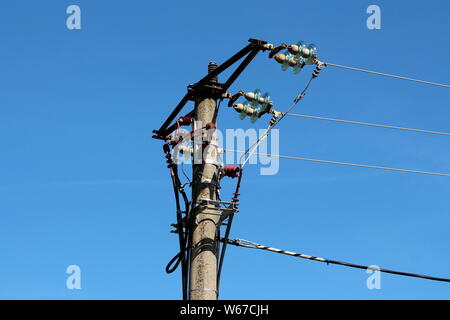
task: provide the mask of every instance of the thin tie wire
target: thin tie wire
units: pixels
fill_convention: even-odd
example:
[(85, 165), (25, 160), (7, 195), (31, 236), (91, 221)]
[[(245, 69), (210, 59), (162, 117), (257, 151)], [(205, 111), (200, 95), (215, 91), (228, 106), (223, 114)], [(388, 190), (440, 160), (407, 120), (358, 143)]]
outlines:
[(281, 254), (314, 261), (330, 264), (340, 265), (348, 267), (368, 270), (372, 270), (387, 273), (404, 276), (411, 277), (419, 278), (436, 281), (446, 282), (450, 282), (450, 279), (424, 275), (392, 270), (381, 268), (374, 266), (370, 266), (360, 265), (352, 263), (334, 260), (330, 260), (325, 258), (312, 256), (310, 255), (299, 253), (284, 250), (265, 246), (254, 242), (242, 239), (226, 239), (221, 238), (221, 242), (226, 242), (230, 244), (235, 246), (262, 250)]
[[(269, 157), (275, 157), (289, 159), (307, 161), (312, 162), (332, 164), (348, 166), (367, 168), (386, 170), (393, 171), (408, 173), (412, 173), (429, 175), (450, 177), (450, 174), (446, 173), (430, 172), (415, 170), (387, 167), (371, 165), (352, 163), (327, 160), (299, 157), (281, 155), (261, 153), (255, 153), (253, 154)], [(244, 151), (228, 149), (223, 149), (223, 151), (233, 152), (238, 153), (243, 153)]]
[(327, 62), (324, 63), (328, 66), (332, 66), (345, 69), (351, 70), (368, 73), (378, 75), (395, 78), (403, 80), (411, 81), (431, 85), (443, 87), (450, 88), (450, 85), (427, 81), (411, 78), (395, 75), (384, 73), (369, 70), (352, 67), (345, 66), (331, 63)]
[(346, 120), (331, 118), (317, 116), (298, 114), (288, 113), (287, 115), (289, 116), (306, 118), (322, 120), (338, 122), (344, 123), (361, 125), (368, 126), (393, 129), (415, 132), (432, 134), (450, 136), (450, 133), (434, 131), (419, 129), (395, 126), (370, 123), (356, 121)]

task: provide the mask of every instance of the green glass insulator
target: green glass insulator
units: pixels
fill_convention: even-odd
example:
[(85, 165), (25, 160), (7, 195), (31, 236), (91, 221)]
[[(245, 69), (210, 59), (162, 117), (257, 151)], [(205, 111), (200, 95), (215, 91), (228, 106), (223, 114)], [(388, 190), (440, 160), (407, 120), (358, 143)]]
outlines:
[(305, 59), (305, 64), (310, 65), (314, 63), (314, 61), (317, 57), (318, 52), (317, 47), (313, 44), (311, 44), (307, 46), (307, 49), (309, 49), (309, 53), (307, 57)]

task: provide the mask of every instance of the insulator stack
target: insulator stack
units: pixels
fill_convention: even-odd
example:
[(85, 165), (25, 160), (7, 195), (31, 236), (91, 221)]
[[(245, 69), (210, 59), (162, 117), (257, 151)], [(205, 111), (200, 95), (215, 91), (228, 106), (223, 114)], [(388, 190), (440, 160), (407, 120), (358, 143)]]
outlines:
[(283, 71), (287, 70), (288, 68), (292, 68), (294, 74), (299, 73), (304, 66), (313, 64), (317, 56), (317, 47), (313, 44), (306, 45), (303, 41), (299, 41), (298, 43), (293, 45), (287, 46), (287, 51), (284, 53), (275, 55), (274, 58), (280, 64)]
[(253, 92), (241, 93), (241, 95), (245, 97), (246, 101), (242, 104), (234, 104), (233, 106), (236, 111), (240, 113), (240, 118), (242, 121), (245, 117), (249, 116), (252, 123), (258, 119), (260, 115), (267, 111), (268, 107), (273, 103), (269, 101), (270, 97), (268, 93), (262, 94), (260, 90), (257, 89)]

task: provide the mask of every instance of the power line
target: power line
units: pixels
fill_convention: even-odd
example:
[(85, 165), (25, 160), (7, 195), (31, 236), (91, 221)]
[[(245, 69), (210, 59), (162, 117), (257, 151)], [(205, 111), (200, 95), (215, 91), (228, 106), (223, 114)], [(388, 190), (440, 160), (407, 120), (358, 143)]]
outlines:
[(326, 62), (325, 64), (328, 66), (332, 66), (345, 69), (362, 72), (379, 75), (389, 77), (410, 81), (427, 84), (437, 86), (443, 87), (450, 88), (450, 85), (441, 84), (439, 83), (426, 81), (417, 79), (411, 78), (395, 75), (378, 72), (369, 70), (352, 67), (345, 66)]
[[(313, 79), (317, 77), (317, 76), (320, 71), (320, 65), (316, 69), (318, 71), (312, 75), (304, 89), (297, 95), (292, 104), (285, 113), (281, 113), (281, 116), (278, 118), (275, 114), (264, 134), (252, 145), (245, 151), (244, 151), (239, 160), (239, 174), (233, 201), (237, 203), (238, 199), (240, 186), (243, 174), (243, 169), (246, 163), (251, 157), (257, 149), (258, 147), (264, 140), (275, 126), (296, 106), (305, 95)], [(234, 214), (233, 212), (229, 217), (226, 230), (224, 239), (225, 239), (222, 250), (220, 258), (218, 263), (217, 286), (218, 289), (220, 280), (222, 267), (224, 259), (226, 247), (229, 235), (231, 230)], [(249, 155), (244, 159), (247, 154)]]
[[(318, 64), (304, 89), (297, 95), (292, 104), (285, 113), (281, 113), (280, 117), (275, 113), (268, 127), (263, 135), (252, 145), (245, 151), (244, 151), (239, 160), (239, 173), (238, 180), (234, 194), (235, 198), (233, 200), (234, 202), (238, 201), (239, 191), (242, 177), (243, 173), (243, 169), (246, 163), (251, 157), (257, 149), (258, 147), (264, 140), (275, 126), (302, 100), (305, 95), (311, 84), (313, 79), (317, 78), (322, 68), (323, 64)], [(224, 239), (225, 239), (219, 262), (218, 268), (217, 281), (217, 287), (219, 287), (220, 276), (226, 248), (227, 243), (233, 221), (234, 213), (232, 213), (229, 218)], [(248, 154), (247, 158), (242, 162), (242, 159)]]
[[(358, 268), (368, 268), (363, 266), (300, 254), (262, 246), (245, 240), (228, 240), (234, 214), (237, 210), (239, 192), (242, 176), (243, 168), (253, 154), (299, 160), (423, 174), (445, 176), (450, 176), (450, 174), (418, 171), (307, 158), (256, 153), (258, 147), (276, 125), (293, 109), (304, 96), (312, 81), (326, 64), (317, 60), (317, 51), (314, 45), (305, 46), (300, 42), (294, 45), (282, 44), (276, 47), (262, 40), (250, 39), (249, 44), (220, 65), (213, 63), (208, 64), (208, 74), (193, 85), (188, 85), (188, 91), (167, 118), (153, 137), (164, 141), (164, 152), (169, 166), (175, 197), (177, 223), (173, 225), (179, 234), (180, 251), (169, 263), (166, 268), (167, 273), (173, 272), (181, 264), (183, 299), (201, 300), (217, 298), (221, 271), (227, 243), (288, 254), (317, 261), (332, 263)], [(217, 192), (220, 187), (220, 181), (215, 164), (204, 161), (206, 157), (201, 156), (202, 164), (193, 163), (193, 178), (190, 184), (192, 191), (192, 201), (188, 200), (184, 187), (179, 178), (178, 167), (172, 160), (170, 149), (182, 143), (184, 139), (175, 139), (171, 133), (181, 125), (195, 124), (191, 135), (199, 130), (203, 133), (203, 129), (216, 129), (217, 114), (221, 105), (215, 102), (227, 98), (232, 99), (241, 95), (230, 95), (227, 91), (234, 82), (259, 52), (270, 51), (269, 57), (282, 65), (282, 71), (291, 68), (295, 74), (306, 65), (317, 65), (306, 87), (295, 99), (293, 105), (284, 113), (272, 109), (272, 103), (264, 103), (265, 109), (259, 109), (263, 104), (257, 103), (259, 108), (244, 108), (241, 114), (259, 117), (266, 113), (273, 113), (273, 117), (265, 133), (245, 151), (225, 150), (242, 153), (238, 166), (233, 166), (234, 174), (228, 174), (229, 178), (238, 176), (234, 197), (227, 208), (229, 215), (224, 215), (225, 206)], [(450, 87), (442, 84), (338, 65), (329, 63), (330, 66), (445, 87)], [(189, 101), (195, 101), (195, 109), (177, 120), (174, 120)], [(241, 61), (225, 82), (218, 82), (218, 76), (238, 62)], [(227, 218), (227, 228), (224, 239), (220, 234), (220, 227)], [(393, 128), (420, 132), (435, 133), (430, 131), (389, 126), (382, 126)], [(418, 277), (424, 276), (387, 270), (382, 271)], [(201, 121), (205, 126), (201, 128), (196, 128), (195, 121)], [(285, 54), (275, 55), (286, 48)], [(441, 281), (448, 281), (448, 279), (432, 278)], [(218, 240), (223, 242), (222, 252)], [(189, 181), (182, 165), (181, 170)], [(205, 141), (201, 141), (212, 145), (210, 141)], [(206, 205), (197, 205), (206, 201)], [(219, 201), (223, 207), (218, 206)], [(352, 122), (346, 120), (340, 122)]]
[(288, 113), (287, 116), (300, 117), (305, 118), (322, 120), (338, 122), (344, 123), (361, 125), (368, 126), (393, 129), (415, 132), (432, 134), (450, 136), (450, 133), (434, 131), (419, 129), (395, 126), (370, 123), (355, 121), (339, 119), (316, 116), (297, 114)]
[[(265, 246), (257, 243), (242, 239), (230, 239), (226, 242), (235, 246), (263, 250), (282, 254), (315, 261), (329, 264), (333, 264), (360, 269), (371, 270), (403, 276), (420, 278), (429, 280), (445, 282), (450, 282), (450, 279), (430, 276), (418, 274), (411, 273), (380, 268), (372, 266), (367, 266), (350, 263), (341, 261), (331, 260), (325, 258), (317, 257), (305, 254), (293, 252)], [(222, 238), (221, 241), (225, 241)]]
[[(248, 160), (249, 160), (256, 150), (257, 148), (264, 140), (269, 134), (272, 129), (282, 120), (283, 120), (286, 115), (290, 114), (290, 111), (303, 99), (313, 80), (318, 77), (321, 70), (326, 64), (319, 62), (317, 65), (304, 89), (297, 95), (292, 104), (285, 113), (281, 113), (281, 116), (279, 117), (275, 114), (271, 121), (269, 126), (266, 130), (264, 134), (252, 145), (246, 150), (239, 160), (241, 171)], [(243, 157), (249, 153), (248, 157), (242, 162)]]
[[(274, 123), (269, 125), (264, 134), (251, 146), (244, 152), (239, 161), (241, 170), (242, 170), (246, 163), (251, 157), (254, 153), (254, 152), (257, 148), (264, 140), (269, 134), (272, 129), (296, 106), (305, 95), (307, 90), (309, 87), (311, 83), (314, 78), (312, 76), (306, 86), (300, 94), (295, 98), (293, 103), (286, 112), (281, 114), (281, 117), (277, 119)], [(246, 158), (244, 162), (242, 162), (242, 159), (249, 153), (248, 157)]]
[[(370, 165), (342, 162), (327, 160), (299, 157), (279, 155), (262, 153), (253, 153), (259, 155), (270, 157), (275, 157), (296, 160), (300, 160), (313, 162), (322, 163), (341, 165), (359, 167), (377, 169), (393, 171), (408, 173), (412, 173), (429, 175), (450, 177), (450, 174), (445, 173), (431, 172), (422, 171), (398, 168), (385, 167), (381, 166)], [(223, 151), (233, 152), (238, 153), (243, 153), (244, 151), (228, 149), (223, 149)]]

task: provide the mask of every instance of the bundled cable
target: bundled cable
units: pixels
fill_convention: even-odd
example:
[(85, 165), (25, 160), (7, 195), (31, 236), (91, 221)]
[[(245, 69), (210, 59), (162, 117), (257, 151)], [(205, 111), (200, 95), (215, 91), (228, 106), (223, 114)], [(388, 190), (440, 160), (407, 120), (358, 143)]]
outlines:
[(412, 273), (392, 270), (370, 266), (360, 265), (352, 263), (333, 260), (328, 259), (320, 257), (313, 256), (305, 254), (293, 252), (284, 250), (261, 245), (257, 243), (242, 239), (237, 239), (227, 240), (222, 238), (221, 241), (223, 242), (225, 241), (229, 244), (236, 246), (248, 248), (257, 249), (263, 250), (291, 256), (304, 259), (330, 264), (340, 265), (348, 267), (361, 269), (378, 271), (380, 272), (398, 275), (410, 277), (420, 278), (429, 280), (445, 282), (450, 282), (450, 278), (443, 278)]
[[(187, 300), (188, 284), (188, 267), (187, 246), (189, 241), (188, 233), (184, 231), (186, 221), (188, 221), (190, 208), (189, 202), (186, 194), (178, 176), (178, 170), (177, 166), (173, 161), (171, 156), (169, 143), (163, 144), (163, 150), (165, 154), (167, 165), (170, 170), (171, 179), (173, 187), (176, 203), (176, 217), (177, 221), (176, 228), (178, 233), (180, 250), (169, 262), (165, 269), (166, 273), (173, 273), (181, 263), (182, 273), (182, 288), (183, 300)], [(183, 211), (181, 210), (180, 197), (180, 193), (184, 203), (185, 211), (184, 209), (185, 217), (182, 216)]]

